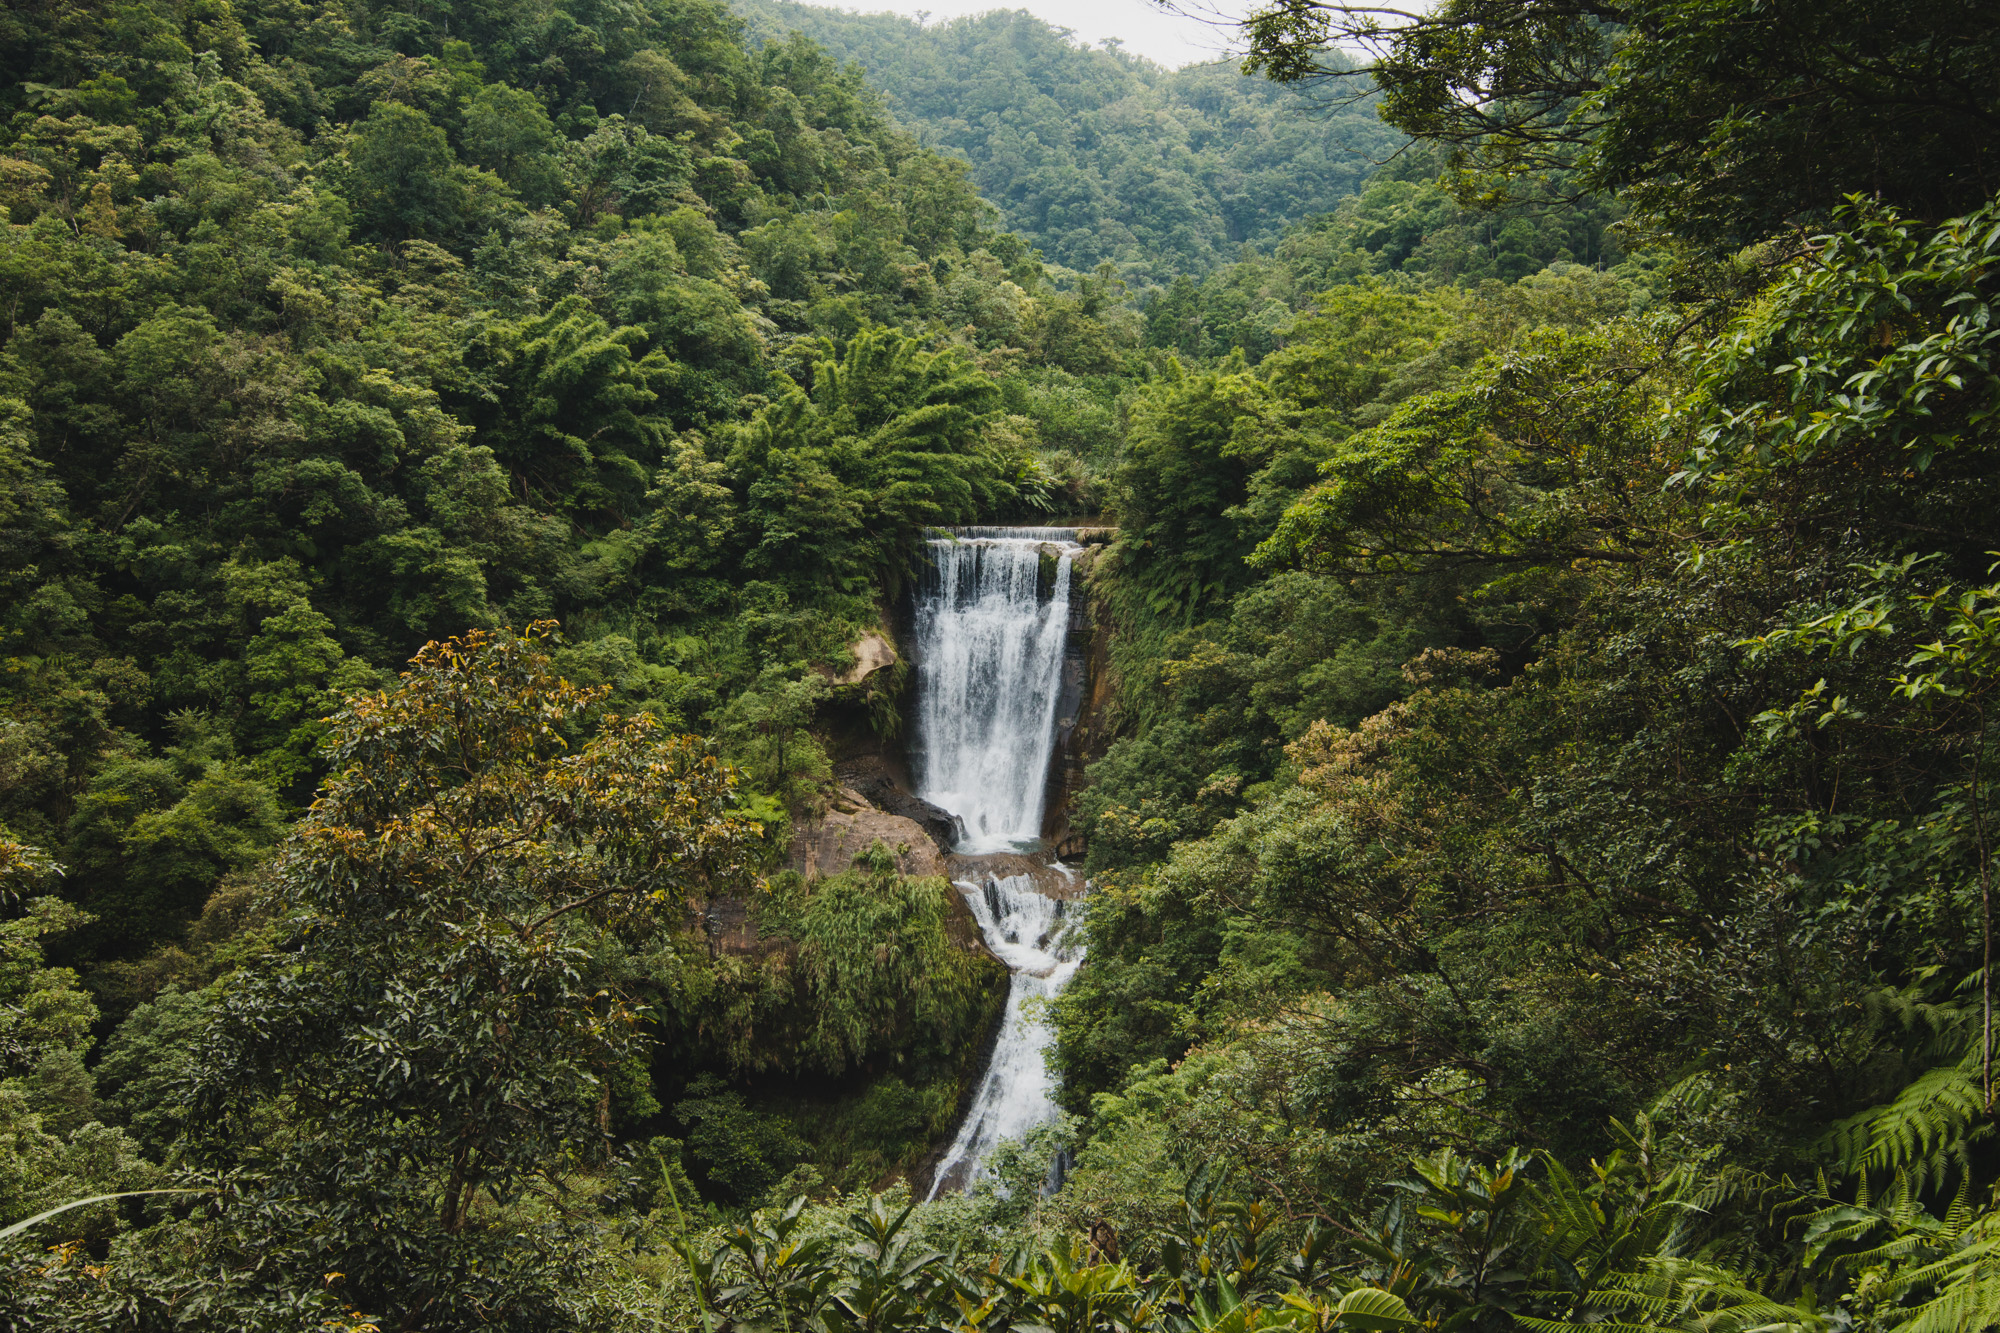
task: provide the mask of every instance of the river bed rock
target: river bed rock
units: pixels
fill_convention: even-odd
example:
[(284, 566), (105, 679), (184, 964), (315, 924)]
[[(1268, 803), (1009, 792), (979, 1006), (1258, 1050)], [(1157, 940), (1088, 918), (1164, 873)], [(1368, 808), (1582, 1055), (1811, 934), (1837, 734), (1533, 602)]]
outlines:
[(972, 856), (953, 855), (946, 858), (947, 871), (954, 880), (981, 883), (989, 876), (1000, 879), (1027, 876), (1037, 891), (1050, 898), (1064, 900), (1080, 898), (1085, 890), (1085, 879), (1075, 870), (1053, 866), (1047, 857), (1022, 853), (997, 853)]

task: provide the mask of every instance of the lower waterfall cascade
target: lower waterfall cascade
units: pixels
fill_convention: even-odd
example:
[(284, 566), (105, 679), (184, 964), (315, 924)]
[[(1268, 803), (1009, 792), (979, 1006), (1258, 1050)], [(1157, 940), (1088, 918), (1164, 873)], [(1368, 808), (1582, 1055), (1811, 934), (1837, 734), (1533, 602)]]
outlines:
[[(1039, 847), (1062, 682), (1064, 642), (1069, 630), (1074, 528), (981, 528), (930, 542), (934, 571), (918, 594), (914, 627), (918, 692), (913, 744), (918, 794), (956, 816), (964, 828), (958, 859), (1003, 853), (1034, 853)], [(1052, 1080), (1043, 1057), (1054, 1035), (1041, 1006), (1060, 993), (1081, 963), (1081, 950), (1065, 941), (1069, 903), (1042, 891), (1034, 874), (983, 873), (957, 880), (989, 948), (1010, 970), (1009, 990), (998, 1040), (953, 1141), (934, 1173), (929, 1197), (974, 1183), (994, 1148), (1056, 1117)], [(1065, 884), (1074, 878), (1058, 861), (1045, 863)]]
[(928, 1197), (973, 1183), (992, 1150), (1005, 1140), (1017, 1137), (1054, 1117), (1053, 1084), (1044, 1057), (1054, 1031), (1030, 1002), (1045, 1002), (1059, 994), (1081, 963), (1081, 950), (1066, 947), (1061, 940), (1067, 903), (1041, 893), (1030, 875), (987, 877), (982, 885), (959, 881), (989, 947), (1008, 966), (1011, 975), (1000, 1035), (957, 1134), (937, 1168)]

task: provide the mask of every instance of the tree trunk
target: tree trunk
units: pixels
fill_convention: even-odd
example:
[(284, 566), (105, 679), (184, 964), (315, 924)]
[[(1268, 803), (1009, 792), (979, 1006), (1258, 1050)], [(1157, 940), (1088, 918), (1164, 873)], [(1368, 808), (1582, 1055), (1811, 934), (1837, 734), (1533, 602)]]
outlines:
[(465, 1189), (469, 1150), (461, 1146), (454, 1155), (450, 1174), (441, 1208), (440, 1222), (446, 1233), (456, 1233), (462, 1229), (464, 1221), (463, 1197)]

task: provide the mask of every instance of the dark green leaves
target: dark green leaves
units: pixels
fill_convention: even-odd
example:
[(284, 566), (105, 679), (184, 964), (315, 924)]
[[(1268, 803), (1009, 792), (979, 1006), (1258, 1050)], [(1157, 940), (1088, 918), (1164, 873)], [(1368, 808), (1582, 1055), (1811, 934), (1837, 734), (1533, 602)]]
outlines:
[[(470, 1319), (454, 1273), (500, 1240), (480, 1237), (482, 1210), (511, 1203), (552, 1165), (605, 1152), (612, 1074), (642, 1047), (639, 1003), (597, 961), (607, 941), (650, 947), (679, 933), (690, 898), (743, 885), (758, 827), (734, 814), (731, 773), (695, 738), (661, 739), (650, 718), (592, 717), (601, 693), (578, 689), (554, 675), (536, 632), (525, 638), (476, 634), (425, 649), (396, 690), (357, 698), (335, 719), (330, 752), (336, 775), (279, 859), (275, 893), (290, 916), (278, 951), (228, 991), (193, 1070), (195, 1143), (207, 1160), (256, 1162), (245, 1185), (279, 1228), (315, 1227), (311, 1264), (341, 1271), (381, 1309), (438, 1300)], [(284, 1131), (259, 1143), (256, 1116), (277, 1104), (288, 1107)], [(385, 1228), (404, 1240), (384, 1250)]]
[(743, 556), (749, 572), (780, 575), (798, 584), (857, 588), (872, 580), (895, 581), (911, 573), (925, 526), (967, 523), (1013, 496), (1006, 457), (986, 443), (985, 429), (999, 406), (999, 388), (955, 350), (928, 352), (918, 341), (894, 331), (869, 328), (856, 336), (842, 353), (824, 343), (812, 364), (810, 389), (794, 388), (734, 433), (727, 464), (742, 490), (742, 512), (754, 543)]

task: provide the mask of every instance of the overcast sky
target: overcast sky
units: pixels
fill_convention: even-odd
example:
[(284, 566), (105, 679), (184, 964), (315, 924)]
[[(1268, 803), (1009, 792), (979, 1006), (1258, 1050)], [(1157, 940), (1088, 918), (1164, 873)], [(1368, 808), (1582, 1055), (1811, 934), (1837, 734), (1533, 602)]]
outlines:
[[(1172, 67), (1224, 58), (1235, 31), (1166, 12), (1145, 0), (952, 0), (854, 0), (850, 3), (828, 3), (826, 7), (871, 13), (888, 11), (913, 16), (928, 12), (930, 22), (999, 9), (1025, 9), (1054, 26), (1071, 29), (1079, 39), (1095, 44), (1112, 37), (1120, 40), (1124, 49)], [(1222, 0), (1233, 13), (1248, 6), (1232, 0)]]

